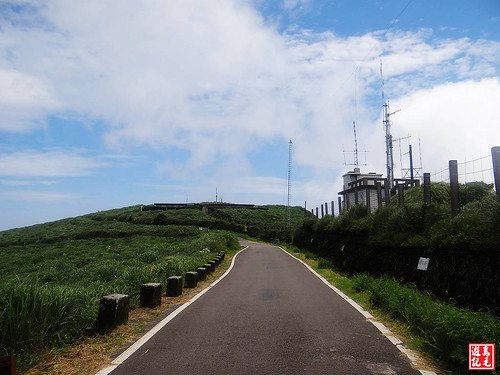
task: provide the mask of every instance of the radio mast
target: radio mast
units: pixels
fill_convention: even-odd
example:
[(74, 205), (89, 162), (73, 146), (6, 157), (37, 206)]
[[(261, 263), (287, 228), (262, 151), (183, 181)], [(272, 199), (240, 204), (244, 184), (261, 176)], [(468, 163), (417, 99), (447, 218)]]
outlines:
[(289, 142), (288, 157), (288, 164), (287, 185), (288, 189), (287, 206), (287, 225), (288, 229), (290, 229), (291, 221), (291, 210), (290, 206), (291, 200), (291, 180), (292, 158), (292, 141), (290, 138)]
[(393, 146), (393, 141), (391, 131), (391, 125), (390, 116), (400, 111), (400, 110), (395, 111), (391, 113), (389, 106), (389, 100), (385, 98), (384, 87), (384, 82), (382, 66), (382, 61), (380, 61), (380, 72), (382, 84), (383, 113), (383, 124), (385, 132), (386, 142), (386, 159), (387, 177), (389, 188), (392, 189), (394, 182), (394, 169)]

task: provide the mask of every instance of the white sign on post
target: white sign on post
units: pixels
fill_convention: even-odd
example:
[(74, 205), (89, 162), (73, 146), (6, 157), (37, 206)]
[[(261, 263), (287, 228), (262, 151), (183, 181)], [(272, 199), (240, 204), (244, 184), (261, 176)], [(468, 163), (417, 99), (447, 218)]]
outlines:
[(418, 271), (419, 270), (427, 271), (430, 259), (429, 258), (421, 257), (420, 256), (419, 261), (417, 267)]

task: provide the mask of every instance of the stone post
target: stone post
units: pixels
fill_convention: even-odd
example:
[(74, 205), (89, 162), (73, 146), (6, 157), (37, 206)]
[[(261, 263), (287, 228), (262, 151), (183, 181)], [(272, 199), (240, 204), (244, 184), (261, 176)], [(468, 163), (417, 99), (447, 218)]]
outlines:
[(197, 267), (198, 278), (201, 282), (202, 281), (206, 280), (207, 270), (206, 268), (202, 267), (198, 268)]
[(149, 283), (141, 285), (140, 291), (140, 307), (154, 308), (161, 305), (161, 296), (162, 292), (160, 283)]
[(198, 273), (196, 272), (187, 272), (185, 275), (185, 287), (188, 288), (194, 288), (197, 286), (198, 278)]
[(167, 297), (176, 297), (182, 295), (183, 285), (183, 277), (181, 276), (172, 276), (167, 279), (167, 291), (166, 293)]
[(98, 332), (102, 334), (110, 331), (120, 324), (124, 324), (128, 321), (129, 305), (129, 296), (122, 294), (111, 294), (101, 298), (96, 326)]

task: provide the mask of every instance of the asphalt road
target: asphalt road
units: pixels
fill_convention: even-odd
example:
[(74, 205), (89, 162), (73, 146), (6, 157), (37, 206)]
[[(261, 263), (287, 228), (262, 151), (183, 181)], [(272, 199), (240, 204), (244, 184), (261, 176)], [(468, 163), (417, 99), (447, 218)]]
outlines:
[(238, 255), (233, 269), (224, 279), (173, 319), (145, 344), (110, 374), (114, 375), (127, 374), (205, 374), (330, 374), (420, 374), (390, 341), (386, 338), (356, 310), (297, 261), (276, 247), (252, 242), (245, 242), (250, 247)]

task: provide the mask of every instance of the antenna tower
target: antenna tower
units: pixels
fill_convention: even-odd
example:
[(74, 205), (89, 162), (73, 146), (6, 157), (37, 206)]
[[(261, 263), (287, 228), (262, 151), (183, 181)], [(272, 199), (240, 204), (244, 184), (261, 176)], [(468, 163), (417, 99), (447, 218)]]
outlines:
[(380, 61), (380, 73), (381, 77), (382, 87), (383, 111), (383, 124), (385, 132), (386, 142), (386, 163), (388, 184), (391, 190), (392, 189), (394, 180), (394, 169), (393, 146), (393, 142), (392, 135), (390, 130), (391, 126), (390, 116), (400, 111), (400, 110), (395, 111), (391, 113), (389, 106), (389, 99), (385, 100), (384, 86), (384, 82), (382, 66), (382, 61)]
[(292, 141), (290, 138), (289, 142), (288, 157), (288, 164), (287, 185), (288, 189), (287, 206), (287, 223), (288, 229), (290, 229), (291, 217), (290, 205), (291, 199), (291, 180), (292, 158)]
[[(343, 149), (344, 157), (344, 164), (347, 165), (354, 165), (356, 168), (360, 166), (358, 165), (366, 165), (366, 163), (362, 163), (362, 164), (359, 162), (359, 152), (360, 152), (358, 148), (357, 137), (356, 123), (357, 122), (353, 121), (354, 145), (354, 149), (353, 151), (347, 151)], [(352, 152), (354, 155), (354, 163), (347, 163), (345, 159), (345, 153), (350, 153)], [(365, 160), (366, 158), (366, 150), (362, 151), (360, 151), (365, 153)]]

